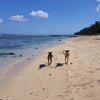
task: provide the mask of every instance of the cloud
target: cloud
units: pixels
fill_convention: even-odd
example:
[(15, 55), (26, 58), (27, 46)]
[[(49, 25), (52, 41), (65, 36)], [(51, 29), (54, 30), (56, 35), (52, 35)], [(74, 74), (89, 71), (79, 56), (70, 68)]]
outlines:
[(95, 1), (100, 2), (100, 0), (97, 0)]
[(36, 11), (33, 11), (29, 14), (34, 17), (46, 18), (46, 19), (49, 17), (48, 13), (43, 11), (44, 10), (40, 10)]
[(0, 17), (0, 23), (3, 23), (3, 21)]
[(17, 16), (12, 16), (8, 19), (14, 21), (25, 22), (29, 20), (27, 19), (22, 15), (15, 15)]
[(100, 13), (100, 4), (99, 4), (96, 9), (97, 12)]

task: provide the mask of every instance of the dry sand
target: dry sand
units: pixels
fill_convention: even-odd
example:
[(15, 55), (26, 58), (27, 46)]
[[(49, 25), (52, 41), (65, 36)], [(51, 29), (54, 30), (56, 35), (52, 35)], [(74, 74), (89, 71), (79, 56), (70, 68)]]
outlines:
[[(11, 79), (9, 83), (7, 83), (4, 87), (0, 88), (0, 100), (100, 100), (100, 36), (93, 36), (89, 37), (81, 37), (73, 38), (69, 39), (66, 43), (57, 46), (46, 50), (41, 56), (36, 59), (26, 68)], [(64, 57), (62, 53), (62, 51), (65, 49), (69, 49), (70, 51), (70, 56), (69, 63), (68, 65), (64, 64)], [(47, 66), (47, 52), (49, 51), (52, 51), (54, 56), (53, 58), (53, 62), (51, 66)], [(39, 69), (40, 64), (46, 64), (43, 68)], [(58, 66), (57, 65), (56, 67), (57, 63), (59, 63)]]

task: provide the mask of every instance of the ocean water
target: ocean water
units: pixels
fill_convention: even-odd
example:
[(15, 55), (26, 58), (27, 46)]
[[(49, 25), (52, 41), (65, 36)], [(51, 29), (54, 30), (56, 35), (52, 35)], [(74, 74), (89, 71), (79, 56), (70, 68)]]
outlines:
[(35, 57), (43, 52), (43, 50), (44, 50), (49, 47), (55, 46), (55, 45), (63, 43), (68, 38), (73, 36), (63, 35), (19, 35), (3, 34), (1, 35), (0, 36), (0, 76), (6, 73), (4, 72), (8, 70), (9, 70), (17, 64), (23, 61), (28, 58), (33, 57), (35, 60)]

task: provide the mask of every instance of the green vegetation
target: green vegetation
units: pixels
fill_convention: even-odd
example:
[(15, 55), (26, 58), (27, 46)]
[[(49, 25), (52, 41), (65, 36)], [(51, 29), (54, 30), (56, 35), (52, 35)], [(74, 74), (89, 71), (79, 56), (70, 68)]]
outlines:
[(100, 35), (100, 21), (96, 21), (95, 24), (94, 24), (89, 27), (87, 27), (83, 29), (78, 32), (74, 33), (74, 35)]

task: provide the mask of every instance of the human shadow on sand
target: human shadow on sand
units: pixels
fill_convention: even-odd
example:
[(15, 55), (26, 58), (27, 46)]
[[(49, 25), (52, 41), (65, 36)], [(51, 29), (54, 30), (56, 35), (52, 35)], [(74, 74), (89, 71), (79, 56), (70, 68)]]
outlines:
[(64, 63), (57, 63), (55, 67), (63, 67)]
[[(55, 67), (63, 67), (64, 63), (57, 63)], [(40, 64), (39, 67), (39, 69), (41, 69), (47, 66), (45, 65), (47, 64)]]
[(43, 69), (42, 68), (46, 67), (46, 64), (40, 64), (39, 67), (39, 69)]

